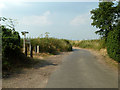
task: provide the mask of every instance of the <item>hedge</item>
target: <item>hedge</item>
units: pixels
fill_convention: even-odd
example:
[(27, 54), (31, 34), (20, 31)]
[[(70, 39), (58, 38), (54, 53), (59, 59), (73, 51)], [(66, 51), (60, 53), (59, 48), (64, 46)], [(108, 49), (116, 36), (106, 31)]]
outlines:
[(19, 33), (10, 29), (5, 27), (6, 26), (2, 26), (0, 27), (2, 30), (2, 69), (5, 70), (9, 70), (14, 66), (18, 64), (26, 62), (25, 61), (24, 53), (23, 55), (20, 48), (20, 38)]
[(35, 39), (31, 39), (31, 43), (34, 48), (37, 44), (38, 45), (40, 46), (40, 52), (46, 52), (50, 53), (55, 54), (58, 52), (63, 51), (72, 51), (72, 46), (69, 42), (68, 40), (63, 39), (49, 38), (33, 38)]
[(119, 62), (120, 62), (120, 28), (118, 27), (116, 28), (114, 29), (116, 30), (109, 32), (107, 39), (107, 51), (109, 56), (115, 60)]

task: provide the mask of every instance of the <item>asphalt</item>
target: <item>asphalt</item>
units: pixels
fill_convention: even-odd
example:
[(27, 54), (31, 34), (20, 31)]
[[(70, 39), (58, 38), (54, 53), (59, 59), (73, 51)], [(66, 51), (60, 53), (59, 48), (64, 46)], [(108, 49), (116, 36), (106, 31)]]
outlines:
[(56, 71), (52, 73), (48, 81), (46, 88), (118, 88), (118, 73), (104, 64), (100, 63), (95, 56), (88, 51), (86, 50), (81, 50), (77, 49), (73, 51), (73, 53), (66, 57), (64, 59), (62, 63)]

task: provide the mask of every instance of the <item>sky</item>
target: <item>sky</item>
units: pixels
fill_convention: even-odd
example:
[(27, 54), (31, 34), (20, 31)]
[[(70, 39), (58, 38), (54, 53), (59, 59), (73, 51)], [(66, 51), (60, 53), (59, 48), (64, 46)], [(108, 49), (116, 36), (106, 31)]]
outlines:
[(21, 37), (23, 37), (21, 34), (22, 31), (27, 31), (30, 33), (26, 36), (29, 37), (33, 38), (38, 37), (42, 37), (41, 33), (42, 34), (46, 33), (44, 32), (48, 32), (50, 33), (49, 36), (51, 37), (67, 39), (72, 40), (84, 40), (93, 39), (97, 39), (100, 37), (94, 33), (96, 32), (94, 31), (99, 30), (91, 25), (92, 20), (90, 18), (91, 16), (90, 11), (98, 7), (98, 2), (85, 2), (79, 1), (81, 2), (75, 1), (73, 2), (69, 0), (66, 2), (62, 1), (58, 2), (52, 2), (54, 1), (48, 2), (49, 1), (44, 2), (36, 0), (34, 1), (26, 1), (24, 0), (23, 2), (19, 0), (18, 1), (12, 0), (13, 1), (7, 0), (9, 1), (5, 0), (1, 2), (0, 3), (0, 16), (8, 18), (16, 19), (17, 21), (16, 27), (15, 27), (18, 32), (20, 33)]

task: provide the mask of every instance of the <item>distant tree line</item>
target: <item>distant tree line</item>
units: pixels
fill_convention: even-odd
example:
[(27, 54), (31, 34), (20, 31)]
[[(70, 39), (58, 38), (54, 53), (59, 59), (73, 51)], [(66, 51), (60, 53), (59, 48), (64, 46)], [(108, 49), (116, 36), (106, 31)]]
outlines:
[(99, 3), (99, 7), (95, 9), (92, 10), (91, 13), (92, 14), (91, 19), (93, 20), (92, 25), (99, 29), (100, 30), (95, 31), (97, 32), (94, 32), (102, 36), (102, 39), (104, 39), (106, 44), (107, 50), (108, 53), (111, 58), (115, 59), (115, 60), (120, 62), (120, 1), (116, 1), (114, 2), (110, 1), (108, 2), (101, 2)]

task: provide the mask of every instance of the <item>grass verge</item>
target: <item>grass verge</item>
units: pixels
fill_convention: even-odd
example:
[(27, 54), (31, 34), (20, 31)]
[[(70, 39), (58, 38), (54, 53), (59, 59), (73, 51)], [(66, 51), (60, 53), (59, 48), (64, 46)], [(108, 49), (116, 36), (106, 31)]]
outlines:
[(95, 54), (93, 55), (98, 55), (98, 57), (102, 57), (100, 56), (104, 57), (102, 58), (106, 64), (110, 64), (108, 65), (116, 69), (117, 71), (118, 69), (118, 62), (111, 58), (109, 56), (107, 52), (106, 45), (105, 46), (105, 41), (100, 39), (96, 40), (89, 40), (75, 41), (70, 41), (71, 44), (75, 47), (79, 47), (80, 48), (89, 50)]

